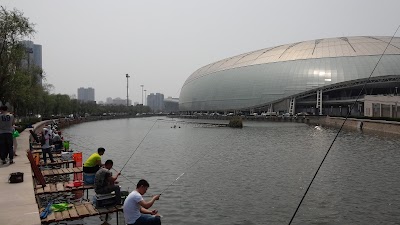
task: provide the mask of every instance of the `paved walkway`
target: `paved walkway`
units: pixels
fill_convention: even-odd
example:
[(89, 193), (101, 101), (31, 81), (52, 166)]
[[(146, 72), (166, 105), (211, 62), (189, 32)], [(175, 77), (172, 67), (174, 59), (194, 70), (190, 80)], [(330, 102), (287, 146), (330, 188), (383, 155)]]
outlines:
[[(35, 198), (33, 187), (33, 182), (31, 169), (29, 161), (26, 155), (26, 150), (29, 149), (29, 135), (30, 137), (29, 129), (25, 129), (17, 139), (18, 143), (17, 152), (18, 156), (14, 158), (15, 164), (9, 165), (10, 164), (0, 165), (0, 224), (15, 225), (37, 225), (41, 224), (38, 211), (38, 207)], [(15, 172), (20, 172), (24, 173), (24, 182), (12, 184), (8, 183), (9, 174)], [(43, 122), (33, 125), (40, 127), (43, 123)]]

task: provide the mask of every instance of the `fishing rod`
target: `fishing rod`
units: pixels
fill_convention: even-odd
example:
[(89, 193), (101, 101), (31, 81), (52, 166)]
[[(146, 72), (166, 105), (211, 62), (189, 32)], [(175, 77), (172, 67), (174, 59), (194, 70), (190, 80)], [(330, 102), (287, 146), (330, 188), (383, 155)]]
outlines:
[(146, 134), (140, 142), (136, 148), (126, 162), (120, 171), (121, 172), (125, 167), (136, 151), (137, 151), (141, 144), (147, 136), (157, 122), (158, 120), (157, 118), (153, 124)]
[[(119, 171), (113, 167), (111, 169), (118, 173), (120, 173), (120, 177), (121, 176), (130, 183), (134, 185), (135, 187), (136, 183), (135, 183), (129, 178), (125, 176)], [(81, 153), (85, 154), (83, 155), (90, 156), (90, 154), (83, 152)], [(77, 144), (76, 144), (74, 144), (81, 147), (85, 147)], [(128, 186), (128, 190), (129, 192), (129, 188)]]
[(330, 145), (314, 175), (301, 199), (289, 223), (289, 225), (291, 224), (297, 213), (310, 188), (318, 173), (329, 153), (333, 145), (342, 129), (350, 114), (353, 108), (358, 101), (359, 98), (363, 92), (366, 86), (369, 82), (373, 74), (381, 60), (387, 49), (391, 43), (394, 37), (398, 31), (400, 27), (400, 25), (399, 25), (387, 45), (380, 57), (378, 61), (372, 71), (367, 80), (362, 87), (362, 88), (359, 93), (354, 102), (351, 106), (342, 124), (335, 137)]
[[(133, 184), (135, 184), (133, 182), (122, 174), (119, 174), (126, 179), (128, 181)], [(81, 152), (86, 156), (90, 156), (91, 155), (85, 152)], [(78, 144), (75, 143), (73, 144), (79, 147), (83, 147), (83, 148), (85, 147)], [(119, 173), (119, 171), (117, 171), (113, 166), (112, 168), (115, 172)]]
[(172, 183), (171, 181), (171, 184), (167, 186), (168, 187), (164, 189), (160, 194), (161, 196), (171, 185), (172, 187), (172, 184), (176, 182), (179, 178), (185, 174), (186, 173), (182, 173), (181, 175), (176, 178)]

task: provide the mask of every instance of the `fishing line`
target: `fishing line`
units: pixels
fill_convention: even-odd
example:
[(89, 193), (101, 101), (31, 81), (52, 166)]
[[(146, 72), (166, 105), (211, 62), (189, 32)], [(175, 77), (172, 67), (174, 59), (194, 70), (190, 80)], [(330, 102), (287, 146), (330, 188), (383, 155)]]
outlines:
[(157, 122), (158, 120), (157, 118), (153, 124), (146, 134), (140, 142), (139, 144), (128, 159), (120, 171), (121, 172), (125, 167), (136, 151), (137, 151), (141, 144), (147, 136)]
[(320, 169), (322, 166), (334, 143), (342, 129), (350, 114), (353, 108), (358, 101), (359, 98), (363, 92), (366, 86), (369, 82), (373, 74), (381, 60), (386, 51), (393, 39), (400, 27), (400, 24), (391, 38), (372, 71), (367, 80), (362, 87), (356, 99), (349, 109), (344, 121), (343, 122), (335, 137), (329, 147), (319, 166), (316, 171), (305, 192), (294, 213), (289, 223), (289, 225), (291, 224), (308, 192)]
[[(121, 173), (120, 176), (124, 177), (126, 180), (133, 184), (134, 184), (134, 182), (130, 180), (130, 179), (126, 177)], [(91, 154), (84, 152), (80, 151), (84, 154), (82, 155), (88, 156), (92, 155)], [(77, 145), (76, 146), (85, 148), (85, 147), (78, 144), (73, 143), (75, 144), (73, 145)], [(117, 171), (113, 166), (112, 168), (113, 170), (118, 173), (120, 171)]]
[[(126, 177), (121, 173), (120, 176), (124, 177), (126, 180), (133, 184), (135, 184), (133, 182)], [(88, 156), (89, 156), (91, 155), (85, 152), (80, 151), (85, 155)], [(119, 173), (119, 171), (117, 171), (113, 166), (112, 168), (115, 172)], [(83, 147), (85, 146), (81, 146), (77, 144), (74, 145), (77, 145), (79, 147)]]
[[(217, 144), (212, 148), (211, 146), (210, 148), (207, 152), (194, 163), (191, 165), (186, 169), (183, 171), (187, 171), (189, 170), (202, 159), (206, 157), (204, 156), (207, 156), (210, 151), (214, 149), (218, 146), (218, 141)], [(181, 177), (187, 172), (185, 172), (180, 175), (163, 190), (160, 195), (162, 194), (171, 186)], [(230, 135), (228, 134), (224, 139), (228, 137)], [(222, 139), (217, 139), (217, 141), (220, 140)]]
[(182, 176), (186, 173), (182, 173), (181, 175), (176, 178), (172, 183), (171, 181), (171, 184), (167, 186), (168, 187), (164, 189), (160, 194), (161, 196), (164, 192), (165, 191), (175, 182)]

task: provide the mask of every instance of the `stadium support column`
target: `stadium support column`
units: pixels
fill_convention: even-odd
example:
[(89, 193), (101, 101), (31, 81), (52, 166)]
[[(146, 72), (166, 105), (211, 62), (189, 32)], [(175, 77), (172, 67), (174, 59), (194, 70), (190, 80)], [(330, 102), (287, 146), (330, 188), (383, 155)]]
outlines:
[(273, 104), (270, 104), (268, 108), (268, 112), (271, 113), (273, 110)]
[(317, 90), (317, 99), (316, 108), (320, 109), (319, 110), (319, 115), (322, 115), (322, 90), (320, 89), (321, 90)]
[(290, 99), (289, 110), (289, 114), (294, 115), (295, 113), (295, 99), (296, 101), (295, 97), (293, 97)]

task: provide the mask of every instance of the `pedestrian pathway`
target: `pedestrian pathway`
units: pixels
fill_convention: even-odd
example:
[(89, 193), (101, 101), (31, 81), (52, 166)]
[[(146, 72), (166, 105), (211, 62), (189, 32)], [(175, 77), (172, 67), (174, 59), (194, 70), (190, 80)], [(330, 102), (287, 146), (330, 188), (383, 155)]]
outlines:
[[(21, 135), (17, 139), (18, 143), (17, 152), (18, 156), (14, 158), (15, 164), (9, 165), (10, 164), (0, 165), (0, 224), (14, 225), (18, 225), (22, 224), (27, 225), (37, 225), (41, 224), (38, 211), (38, 206), (36, 202), (33, 186), (32, 172), (29, 160), (26, 156), (26, 150), (29, 149), (29, 135), (30, 137), (29, 128), (19, 134)], [(8, 183), (9, 175), (15, 172), (20, 172), (24, 173), (24, 181), (21, 183)], [(33, 125), (39, 127), (46, 122), (41, 122)]]

